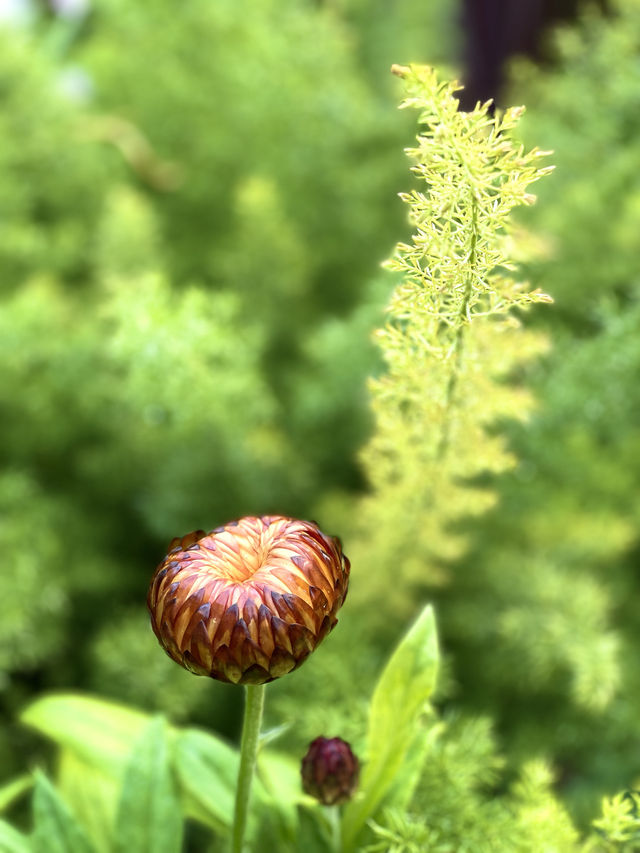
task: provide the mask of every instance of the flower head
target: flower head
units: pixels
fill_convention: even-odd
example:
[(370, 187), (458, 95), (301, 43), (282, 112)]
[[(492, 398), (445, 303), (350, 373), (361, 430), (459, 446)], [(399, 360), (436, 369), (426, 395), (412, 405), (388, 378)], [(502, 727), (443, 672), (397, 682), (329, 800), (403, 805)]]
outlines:
[(148, 597), (152, 628), (166, 652), (177, 662), (194, 673), (233, 683), (256, 684), (268, 682), (298, 667), (336, 624), (338, 611), (346, 597), (350, 566), (338, 539), (324, 535), (315, 523), (280, 516), (245, 517), (208, 533), (198, 531), (172, 541), (167, 555), (154, 573)]
[(348, 801), (353, 795), (357, 787), (359, 774), (359, 763), (348, 743), (340, 738), (332, 738), (318, 737), (311, 743), (307, 752), (302, 761), (301, 770), (303, 790), (325, 805), (334, 805)]

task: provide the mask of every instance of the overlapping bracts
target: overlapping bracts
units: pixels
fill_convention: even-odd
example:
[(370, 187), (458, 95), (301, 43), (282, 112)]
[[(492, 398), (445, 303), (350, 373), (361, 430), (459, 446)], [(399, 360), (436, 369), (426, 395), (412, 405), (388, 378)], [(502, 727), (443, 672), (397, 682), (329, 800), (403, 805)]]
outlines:
[(280, 516), (245, 517), (208, 533), (198, 531), (172, 541), (167, 555), (154, 573), (148, 596), (152, 627), (162, 646), (175, 661), (194, 673), (233, 683), (256, 684), (268, 682), (293, 670), (301, 664), (336, 624), (338, 611), (346, 597), (350, 567), (338, 539), (324, 535), (315, 523)]
[(301, 767), (302, 786), (304, 791), (326, 805), (338, 805), (351, 799), (358, 785), (359, 777), (359, 761), (351, 749), (349, 743), (338, 737), (334, 738), (319, 737), (312, 741), (306, 754), (302, 760)]

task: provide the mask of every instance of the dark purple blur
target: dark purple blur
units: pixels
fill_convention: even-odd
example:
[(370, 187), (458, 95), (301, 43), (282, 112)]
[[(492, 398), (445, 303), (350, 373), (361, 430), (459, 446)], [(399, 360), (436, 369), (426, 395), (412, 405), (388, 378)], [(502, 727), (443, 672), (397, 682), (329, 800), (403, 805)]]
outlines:
[[(465, 46), (465, 88), (461, 95), (461, 108), (472, 109), (477, 102), (492, 99), (499, 105), (504, 82), (505, 61), (517, 54), (524, 54), (536, 59), (541, 57), (546, 31), (553, 23), (575, 18), (586, 0), (462, 0), (462, 22)], [(607, 0), (597, 0), (597, 4), (605, 10)]]
[(307, 753), (301, 763), (302, 789), (325, 805), (337, 805), (349, 800), (357, 788), (359, 773), (359, 763), (348, 743), (340, 738), (317, 737), (310, 745)]

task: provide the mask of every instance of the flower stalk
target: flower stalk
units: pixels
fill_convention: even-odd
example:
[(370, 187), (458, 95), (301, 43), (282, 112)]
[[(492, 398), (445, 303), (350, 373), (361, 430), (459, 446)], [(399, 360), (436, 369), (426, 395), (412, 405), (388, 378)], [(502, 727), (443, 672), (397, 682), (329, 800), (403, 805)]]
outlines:
[(201, 530), (171, 540), (167, 554), (152, 576), (147, 601), (153, 630), (168, 656), (194, 674), (246, 686), (244, 718), (231, 840), (231, 853), (242, 853), (247, 823), (252, 781), (256, 764), (264, 702), (264, 685), (300, 666), (337, 624), (337, 614), (347, 595), (350, 567), (338, 538), (325, 535), (315, 523), (282, 516), (248, 517), (236, 520), (208, 532)]
[(232, 835), (231, 853), (242, 853), (244, 839), (246, 828), (252, 781), (256, 763), (264, 704), (265, 684), (246, 685), (244, 718), (241, 741), (240, 760), (237, 784)]

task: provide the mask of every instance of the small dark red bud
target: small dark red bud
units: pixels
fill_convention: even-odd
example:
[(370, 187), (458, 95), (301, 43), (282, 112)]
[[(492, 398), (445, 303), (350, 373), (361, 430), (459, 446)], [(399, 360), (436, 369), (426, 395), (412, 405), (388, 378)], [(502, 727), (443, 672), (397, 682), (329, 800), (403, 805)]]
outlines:
[(303, 790), (325, 805), (335, 805), (348, 801), (353, 795), (358, 785), (359, 763), (348, 743), (340, 738), (317, 737), (310, 745), (307, 753), (302, 760), (301, 770)]

